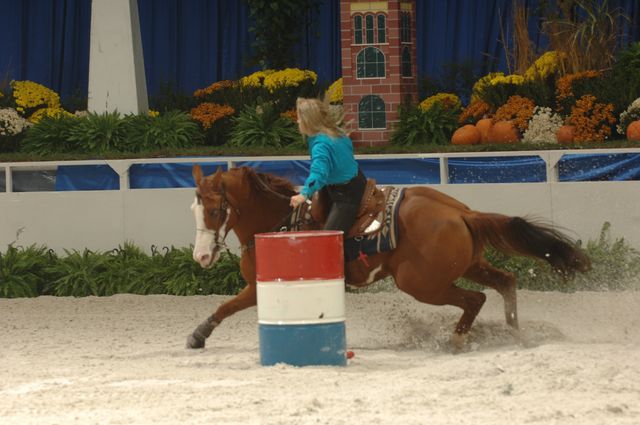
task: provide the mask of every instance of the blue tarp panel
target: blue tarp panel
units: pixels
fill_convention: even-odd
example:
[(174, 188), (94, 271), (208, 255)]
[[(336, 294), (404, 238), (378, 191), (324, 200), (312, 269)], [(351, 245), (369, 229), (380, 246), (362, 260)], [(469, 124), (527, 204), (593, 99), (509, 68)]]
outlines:
[(511, 183), (534, 182), (546, 182), (546, 162), (538, 156), (533, 156), (489, 157), (474, 157), (449, 159), (448, 163), (449, 179), (450, 183), (458, 184), (481, 183)]
[[(440, 184), (439, 163), (438, 158), (402, 158), (400, 159), (379, 159), (357, 160), (365, 176), (375, 179), (378, 184)], [(306, 160), (296, 160), (294, 161), (249, 161), (237, 162), (236, 166), (249, 166), (262, 173), (271, 173), (286, 178), (295, 185), (302, 185), (309, 173), (310, 161)]]
[[(193, 179), (192, 172), (193, 163), (162, 163), (160, 164), (134, 164), (129, 168), (130, 189), (169, 188), (196, 187)], [(219, 166), (226, 172), (227, 166), (227, 162), (209, 162), (205, 163), (200, 163), (205, 176), (215, 173)]]
[(119, 181), (119, 176), (109, 165), (81, 165), (79, 166), (59, 166), (57, 170), (57, 175), (55, 183), (55, 191), (61, 191), (101, 190), (118, 190), (120, 186)]
[(640, 180), (640, 154), (629, 153), (611, 154), (564, 154), (558, 163), (559, 181), (563, 182), (574, 181), (625, 181)]

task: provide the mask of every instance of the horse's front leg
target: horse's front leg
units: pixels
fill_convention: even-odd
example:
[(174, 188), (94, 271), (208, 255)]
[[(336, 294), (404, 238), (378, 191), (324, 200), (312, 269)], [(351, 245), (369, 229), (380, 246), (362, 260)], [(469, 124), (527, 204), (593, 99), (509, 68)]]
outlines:
[(218, 307), (215, 313), (210, 316), (195, 329), (187, 338), (187, 348), (194, 349), (203, 348), (205, 345), (205, 341), (210, 335), (215, 327), (216, 327), (226, 318), (239, 311), (256, 305), (257, 301), (255, 284), (248, 284), (237, 296)]

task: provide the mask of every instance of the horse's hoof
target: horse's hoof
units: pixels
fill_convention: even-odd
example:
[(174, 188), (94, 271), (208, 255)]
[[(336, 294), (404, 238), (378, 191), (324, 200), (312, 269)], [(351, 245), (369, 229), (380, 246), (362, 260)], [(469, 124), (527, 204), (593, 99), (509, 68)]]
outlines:
[(206, 340), (197, 338), (192, 334), (188, 336), (187, 341), (186, 347), (190, 349), (197, 349), (204, 348), (205, 346), (205, 341)]
[(468, 334), (461, 334), (455, 333), (451, 335), (450, 341), (452, 348), (453, 354), (458, 354), (467, 350), (468, 348), (467, 344)]

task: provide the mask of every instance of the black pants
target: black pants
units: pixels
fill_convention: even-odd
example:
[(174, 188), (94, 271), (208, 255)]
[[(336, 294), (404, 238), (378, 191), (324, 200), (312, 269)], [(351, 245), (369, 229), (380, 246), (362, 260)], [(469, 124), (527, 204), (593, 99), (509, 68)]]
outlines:
[(355, 221), (356, 217), (364, 192), (366, 185), (366, 178), (362, 172), (358, 169), (358, 174), (351, 180), (343, 184), (329, 185), (321, 190), (326, 191), (331, 204), (327, 220), (323, 230), (343, 230), (346, 239), (348, 231)]

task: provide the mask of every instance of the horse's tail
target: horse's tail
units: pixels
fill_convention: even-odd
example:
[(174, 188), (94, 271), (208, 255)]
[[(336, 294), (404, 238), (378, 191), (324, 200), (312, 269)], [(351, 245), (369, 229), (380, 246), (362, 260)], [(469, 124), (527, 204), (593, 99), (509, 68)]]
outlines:
[(583, 272), (590, 269), (590, 260), (577, 246), (571, 239), (550, 225), (529, 221), (520, 217), (511, 217), (498, 214), (473, 213), (469, 214), (463, 214), (462, 218), (471, 232), (476, 250), (482, 250), (487, 244), (500, 251), (509, 254), (517, 254), (542, 259), (549, 263), (552, 268), (567, 278), (573, 276), (576, 271)]

